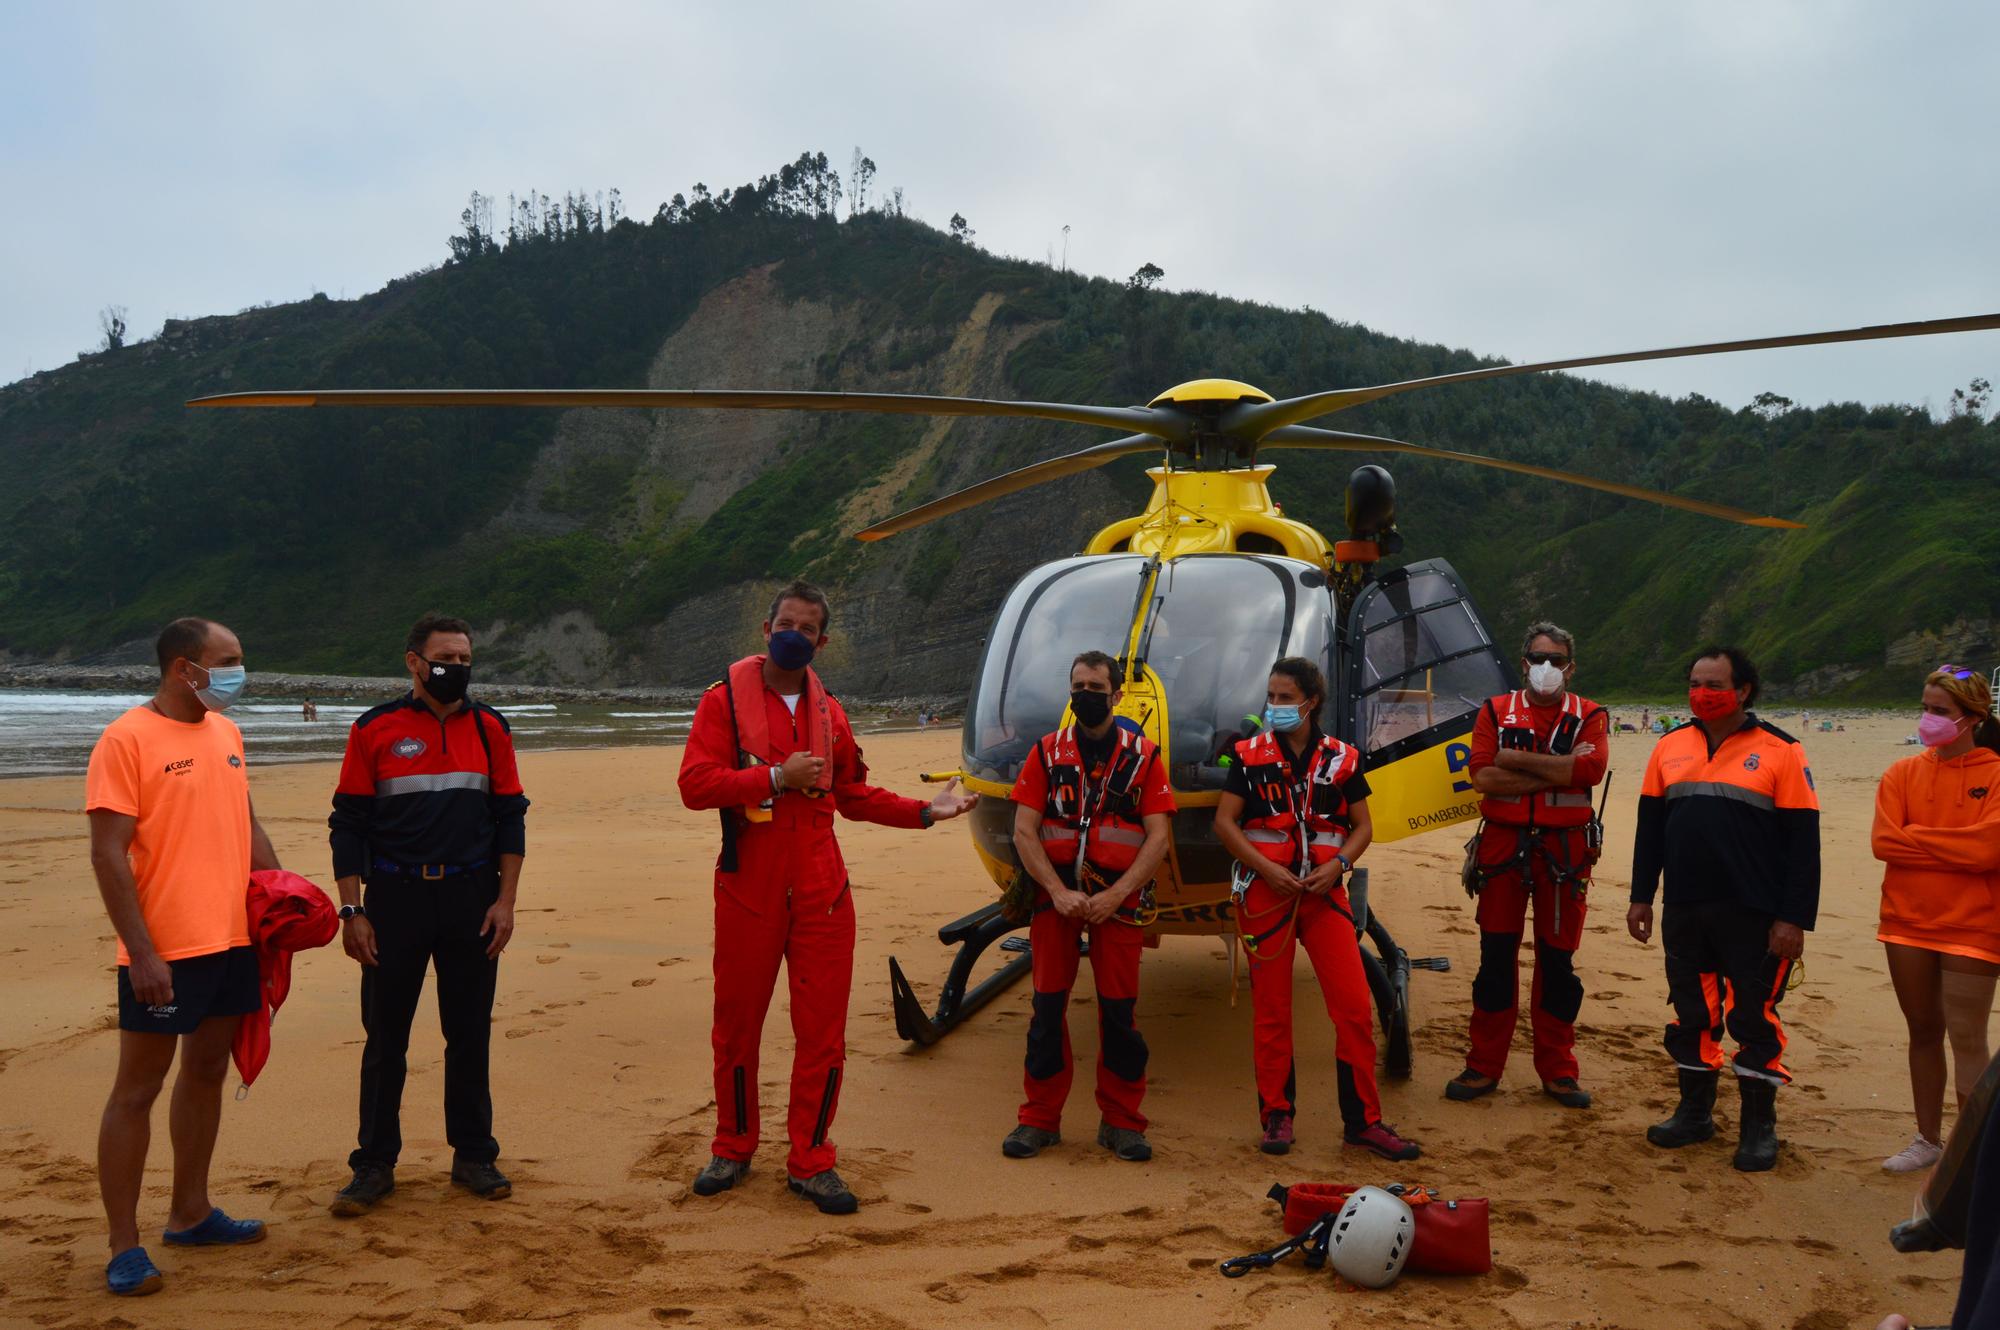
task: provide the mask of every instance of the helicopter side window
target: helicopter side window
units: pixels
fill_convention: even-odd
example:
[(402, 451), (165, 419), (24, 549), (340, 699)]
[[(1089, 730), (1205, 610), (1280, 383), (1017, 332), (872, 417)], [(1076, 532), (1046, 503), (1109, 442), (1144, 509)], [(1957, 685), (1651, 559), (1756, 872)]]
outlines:
[(1362, 626), (1358, 667), (1352, 676), (1355, 734), (1371, 761), (1402, 744), (1441, 728), (1462, 730), (1468, 717), (1487, 698), (1512, 686), (1510, 673), (1452, 574), (1413, 567), (1406, 577), (1394, 574), (1364, 592), (1365, 602), (1356, 606), (1356, 619)]

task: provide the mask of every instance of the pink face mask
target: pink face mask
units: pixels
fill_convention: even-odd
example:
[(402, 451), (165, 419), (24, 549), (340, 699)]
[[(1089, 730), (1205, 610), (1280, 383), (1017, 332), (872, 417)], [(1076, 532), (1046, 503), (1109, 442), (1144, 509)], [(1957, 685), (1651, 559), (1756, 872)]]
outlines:
[(1960, 723), (1950, 718), (1927, 712), (1919, 718), (1917, 732), (1920, 742), (1927, 747), (1935, 748), (1949, 745), (1959, 737), (1961, 730)]

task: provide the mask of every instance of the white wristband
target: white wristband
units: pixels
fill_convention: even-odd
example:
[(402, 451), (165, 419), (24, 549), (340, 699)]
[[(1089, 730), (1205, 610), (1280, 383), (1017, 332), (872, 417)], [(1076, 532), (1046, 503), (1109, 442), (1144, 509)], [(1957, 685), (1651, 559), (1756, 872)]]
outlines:
[(782, 768), (774, 765), (770, 767), (770, 781), (771, 793), (775, 795), (781, 793), (783, 777)]

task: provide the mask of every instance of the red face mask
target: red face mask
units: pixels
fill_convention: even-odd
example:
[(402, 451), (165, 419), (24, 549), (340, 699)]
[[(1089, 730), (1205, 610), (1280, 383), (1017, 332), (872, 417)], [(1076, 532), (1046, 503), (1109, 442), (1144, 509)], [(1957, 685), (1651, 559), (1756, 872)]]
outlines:
[(1702, 687), (1689, 687), (1689, 704), (1691, 712), (1701, 720), (1719, 720), (1734, 713), (1738, 708), (1738, 699), (1735, 689), (1713, 689)]

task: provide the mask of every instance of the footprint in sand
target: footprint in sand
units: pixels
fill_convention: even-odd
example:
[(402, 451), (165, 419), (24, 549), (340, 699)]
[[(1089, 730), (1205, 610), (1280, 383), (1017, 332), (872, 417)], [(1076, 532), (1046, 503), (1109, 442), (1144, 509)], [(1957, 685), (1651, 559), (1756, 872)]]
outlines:
[(537, 963), (545, 965), (555, 963), (561, 959), (561, 957), (552, 955), (539, 955), (535, 958)]
[(632, 980), (630, 985), (635, 988), (640, 988), (652, 985), (657, 981), (652, 977), (645, 977)]

